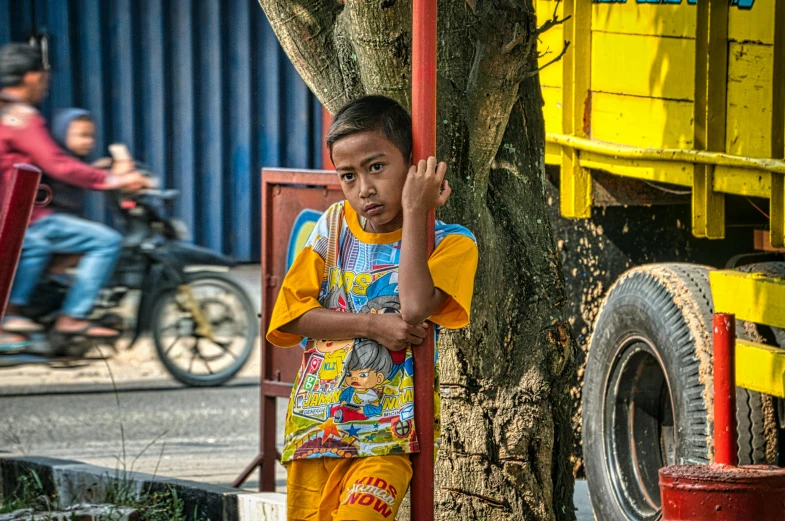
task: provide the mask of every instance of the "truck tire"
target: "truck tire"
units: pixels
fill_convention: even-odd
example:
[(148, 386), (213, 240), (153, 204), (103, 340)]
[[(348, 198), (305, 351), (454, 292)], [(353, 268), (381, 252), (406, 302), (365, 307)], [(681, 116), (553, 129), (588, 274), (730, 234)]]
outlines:
[[(614, 284), (600, 309), (590, 344), (583, 390), (582, 425), (585, 467), (590, 494), (596, 517), (600, 521), (646, 521), (659, 519), (660, 504), (658, 469), (673, 464), (707, 464), (713, 459), (713, 402), (711, 325), (713, 310), (708, 276), (709, 268), (686, 264), (661, 264), (639, 267), (627, 272)], [(749, 412), (760, 410), (760, 400), (748, 399), (748, 391), (739, 388), (737, 398), (744, 421), (740, 423), (739, 450), (740, 454), (761, 455), (752, 448), (763, 441), (763, 416)]]

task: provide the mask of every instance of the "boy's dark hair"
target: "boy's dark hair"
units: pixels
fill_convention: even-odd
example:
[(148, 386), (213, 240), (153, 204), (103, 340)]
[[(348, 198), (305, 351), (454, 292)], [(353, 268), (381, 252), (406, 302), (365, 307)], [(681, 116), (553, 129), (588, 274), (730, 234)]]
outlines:
[(396, 101), (387, 97), (379, 95), (368, 95), (350, 101), (337, 112), (330, 127), (326, 140), (331, 156), (334, 143), (343, 138), (360, 132), (373, 131), (381, 132), (385, 137), (401, 151), (405, 161), (410, 159), (412, 151), (412, 120), (408, 112)]
[(348, 355), (345, 364), (346, 371), (355, 371), (361, 369), (369, 369), (383, 374), (385, 378), (389, 378), (393, 368), (393, 364), (391, 356), (386, 347), (373, 340), (367, 339), (363, 339), (356, 343)]
[(30, 72), (37, 72), (45, 70), (40, 49), (24, 43), (11, 43), (0, 47), (0, 88), (13, 87), (21, 85), (26, 74)]

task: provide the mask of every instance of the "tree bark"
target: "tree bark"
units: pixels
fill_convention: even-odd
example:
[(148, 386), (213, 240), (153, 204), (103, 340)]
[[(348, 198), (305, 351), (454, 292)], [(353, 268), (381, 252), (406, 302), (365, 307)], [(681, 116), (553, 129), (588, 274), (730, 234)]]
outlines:
[[(565, 296), (560, 263), (551, 231), (545, 195), (544, 130), (536, 51), (537, 27), (531, 0), (439, 0), (438, 37), (438, 156), (449, 163), (448, 177), (454, 193), (438, 218), (465, 225), (477, 235), (480, 254), (470, 328), (444, 336), (441, 343), (442, 438), (436, 472), (437, 518), (448, 520), (574, 520), (570, 455), (572, 450), (571, 409), (568, 377), (574, 369), (574, 344), (565, 315)], [(259, 0), (283, 46), (301, 76), (332, 113), (345, 102), (364, 93), (384, 93), (410, 106), (411, 0), (346, 0), (345, 4), (323, 0)]]

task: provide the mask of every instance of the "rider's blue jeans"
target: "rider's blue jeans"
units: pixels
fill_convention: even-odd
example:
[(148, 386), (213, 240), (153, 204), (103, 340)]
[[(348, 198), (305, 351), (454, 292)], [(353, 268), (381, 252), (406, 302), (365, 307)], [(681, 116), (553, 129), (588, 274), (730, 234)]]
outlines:
[(108, 281), (121, 250), (123, 237), (116, 231), (102, 224), (65, 214), (55, 213), (40, 219), (29, 226), (26, 232), (21, 255), (9, 301), (13, 304), (20, 306), (28, 304), (35, 288), (46, 269), (53, 254), (83, 254), (78, 266), (75, 280), (71, 287), (61, 310), (61, 314), (74, 318), (83, 319), (89, 316), (99, 292)]

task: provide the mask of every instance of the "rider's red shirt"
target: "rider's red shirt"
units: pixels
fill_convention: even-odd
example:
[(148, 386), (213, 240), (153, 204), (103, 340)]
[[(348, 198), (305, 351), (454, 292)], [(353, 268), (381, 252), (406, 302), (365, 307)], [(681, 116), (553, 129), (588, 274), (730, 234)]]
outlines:
[[(87, 189), (102, 189), (107, 175), (106, 171), (94, 168), (72, 157), (60, 148), (50, 135), (46, 127), (44, 119), (35, 108), (20, 102), (0, 107), (0, 181), (7, 178), (14, 163), (27, 163), (39, 168), (52, 178)], [(31, 216), (30, 223), (52, 213), (52, 209), (35, 207)]]

